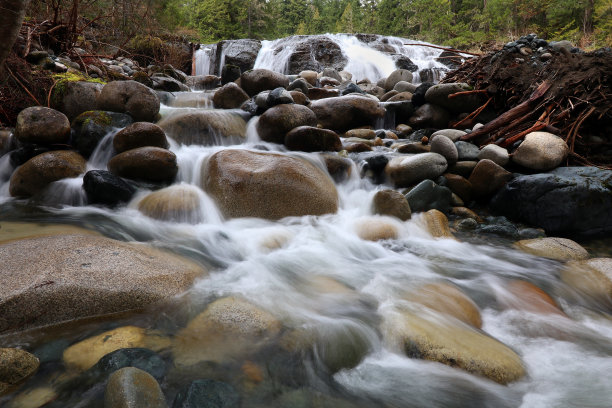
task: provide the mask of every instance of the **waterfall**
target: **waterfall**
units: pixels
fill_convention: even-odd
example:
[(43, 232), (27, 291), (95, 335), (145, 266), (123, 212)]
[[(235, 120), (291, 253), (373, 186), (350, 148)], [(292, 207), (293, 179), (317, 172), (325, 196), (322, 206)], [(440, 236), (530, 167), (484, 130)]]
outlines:
[[(402, 59), (408, 63), (408, 59), (415, 65), (413, 82), (418, 83), (425, 79), (439, 81), (444, 73), (448, 68), (435, 59), (441, 53), (439, 49), (428, 47), (429, 43), (397, 37), (387, 37), (375, 35), (326, 34), (314, 36), (294, 36), (272, 40), (265, 40), (261, 42), (262, 46), (254, 62), (254, 68), (262, 68), (286, 74), (294, 74), (298, 72), (290, 72), (289, 65), (290, 60), (297, 51), (304, 52), (299, 47), (311, 40), (329, 40), (337, 45), (346, 61), (343, 69), (353, 74), (353, 81), (358, 81), (366, 78), (373, 82), (385, 77), (398, 67), (398, 60)], [(221, 45), (221, 50), (216, 49), (217, 45), (202, 45), (195, 55), (196, 63), (196, 75), (220, 74), (220, 69), (224, 64), (225, 49), (230, 43)]]

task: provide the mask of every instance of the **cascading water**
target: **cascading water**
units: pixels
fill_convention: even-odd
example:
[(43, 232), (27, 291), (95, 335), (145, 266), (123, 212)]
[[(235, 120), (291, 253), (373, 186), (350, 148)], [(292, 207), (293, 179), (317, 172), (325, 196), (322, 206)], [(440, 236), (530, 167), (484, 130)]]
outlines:
[[(420, 83), (420, 73), (426, 71), (430, 72), (431, 79), (436, 82), (448, 68), (434, 59), (440, 54), (440, 50), (433, 48), (427, 47), (428, 43), (396, 37), (380, 37), (381, 42), (370, 44), (362, 41), (356, 36), (348, 34), (326, 34), (322, 36), (295, 36), (269, 41), (262, 41), (262, 45), (254, 64), (254, 68), (263, 68), (287, 74), (289, 73), (289, 60), (296, 50), (296, 47), (311, 38), (327, 38), (339, 46), (342, 53), (347, 59), (345, 70), (353, 74), (353, 80), (358, 81), (366, 78), (373, 82), (388, 76), (397, 66), (393, 55), (408, 57), (418, 68), (412, 81)], [(224, 63), (223, 50), (219, 61), (211, 64), (211, 59), (215, 52), (208, 44), (196, 52), (196, 75), (218, 74)], [(387, 51), (382, 53), (381, 47)]]
[[(526, 254), (510, 247), (510, 242), (494, 245), (485, 238), (466, 236), (464, 241), (432, 238), (420, 213), (405, 223), (389, 217), (371, 215), (371, 201), (379, 187), (360, 177), (354, 164), (347, 179), (336, 184), (340, 202), (337, 214), (285, 218), (278, 221), (249, 218), (225, 219), (213, 200), (201, 190), (206, 163), (213, 154), (227, 148), (272, 151), (306, 159), (321, 169), (325, 168), (317, 154), (287, 153), (284, 146), (258, 141), (255, 117), (247, 124), (239, 144), (224, 147), (216, 135), (212, 147), (171, 142), (180, 169), (176, 182), (197, 188), (201, 207), (197, 223), (160, 221), (149, 218), (138, 211), (138, 204), (148, 190), (144, 189), (126, 206), (113, 209), (84, 205), (80, 178), (58, 182), (63, 188), (44, 205), (8, 198), (9, 155), (0, 158), (0, 219), (74, 223), (87, 226), (113, 238), (150, 242), (208, 265), (211, 275), (198, 281), (176, 307), (157, 308), (114, 321), (66, 328), (59, 332), (29, 334), (27, 338), (12, 339), (9, 345), (29, 347), (45, 359), (39, 373), (26, 386), (27, 390), (54, 388), (58, 394), (48, 407), (101, 406), (104, 378), (92, 386), (90, 374), (65, 373), (58, 348), (119, 325), (135, 325), (159, 331), (171, 339), (178, 338), (186, 323), (215, 299), (235, 295), (271, 313), (283, 330), (262, 345), (233, 339), (209, 352), (203, 360), (186, 370), (174, 362), (183, 357), (175, 349), (162, 355), (172, 369), (161, 385), (167, 397), (171, 399), (182, 385), (200, 377), (230, 382), (239, 392), (245, 407), (323, 406), (328, 407), (605, 407), (612, 401), (609, 372), (612, 349), (612, 319), (559, 279), (560, 263)], [(473, 298), (482, 312), (482, 331), (516, 350), (524, 363), (527, 376), (504, 386), (464, 370), (418, 358), (418, 352), (408, 356), (389, 323), (406, 311), (418, 314), (428, 324), (443, 324), (458, 330), (466, 326), (445, 318), (410, 300), (407, 294), (429, 283), (451, 283)], [(505, 305), (518, 300), (506, 289), (509, 281), (530, 281), (545, 289), (562, 305), (564, 313), (544, 314)], [(374, 242), (359, 238), (360, 227), (374, 220), (397, 232), (395, 238)], [(105, 140), (91, 158), (87, 168), (105, 169), (105, 162), (112, 153), (112, 144)], [(206, 111), (227, 121), (242, 129), (245, 121), (233, 112)], [(179, 113), (205, 111), (197, 107), (164, 107), (161, 114), (166, 118)], [(0, 405), (12, 406), (14, 395), (0, 397)], [(289, 345), (306, 344), (295, 353)]]

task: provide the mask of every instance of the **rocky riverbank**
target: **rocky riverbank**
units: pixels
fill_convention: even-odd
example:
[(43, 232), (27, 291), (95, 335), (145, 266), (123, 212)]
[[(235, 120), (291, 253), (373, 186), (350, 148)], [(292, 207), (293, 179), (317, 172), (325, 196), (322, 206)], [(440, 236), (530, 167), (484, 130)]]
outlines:
[[(504, 399), (477, 381), (507, 385), (526, 380), (534, 365), (483, 323), (484, 307), (553, 316), (565, 323), (554, 328), (544, 327), (547, 336), (597, 342), (595, 334), (578, 335), (568, 302), (609, 316), (612, 292), (611, 258), (591, 257), (586, 249), (566, 237), (595, 237), (612, 233), (612, 170), (566, 166), (570, 149), (564, 136), (551, 128), (528, 132), (506, 147), (493, 143), (479, 147), (469, 136), (503, 114), (487, 104), (488, 95), (464, 83), (415, 83), (412, 71), (400, 68), (375, 83), (331, 66), (289, 75), (225, 64), (220, 76), (188, 76), (170, 66), (141, 70), (124, 60), (120, 80), (94, 82), (87, 71), (60, 77), (50, 95), (51, 107), (30, 107), (19, 113), (15, 127), (0, 138), (3, 206), (9, 215), (14, 205), (35, 213), (66, 208), (88, 228), (3, 221), (0, 225), (1, 278), (4, 283), (0, 296), (0, 345), (24, 347), (23, 335), (33, 337), (34, 355), (13, 347), (0, 349), (0, 395), (14, 392), (43, 365), (45, 378), (5, 400), (13, 407), (72, 404), (89, 392), (95, 406), (114, 407), (137, 399), (136, 406), (187, 407), (213, 398), (221, 406), (264, 406), (272, 398), (277, 406), (292, 406), (294, 399), (308, 407), (315, 397), (321, 406), (377, 406), (366, 397), (344, 400), (345, 391), (300, 395), (317, 376), (333, 383), (364, 362), (374, 349), (390, 350), (408, 358), (438, 362), (471, 374), (460, 378), (498, 402)], [(488, 282), (486, 273), (475, 288), (461, 282), (476, 269), (456, 267), (470, 258), (443, 264), (444, 274), (421, 264), (427, 249), (439, 241), (471, 251), (460, 239), (478, 236), (517, 242), (513, 254), (521, 265), (535, 263), (551, 276), (544, 279), (502, 272), (503, 285)], [(134, 313), (176, 299), (169, 318), (144, 329), (126, 319), (87, 336), (73, 334), (69, 345), (54, 338), (49, 344), (38, 328), (60, 328), (70, 321), (123, 312)], [(244, 276), (223, 287), (223, 276), (241, 275), (241, 264), (254, 276), (267, 282), (261, 271), (281, 271), (274, 285), (296, 272), (287, 311), (274, 309), (273, 294), (248, 299)], [(203, 283), (213, 286), (206, 300), (186, 304), (174, 297)], [(389, 292), (378, 292), (385, 282), (369, 287), (352, 268), (372, 280), (389, 269)], [(324, 263), (334, 252), (343, 253), (343, 262), (362, 257), (381, 266), (364, 267), (363, 263)], [(95, 220), (117, 213), (128, 226), (97, 226)], [(323, 313), (330, 305), (335, 324), (308, 321), (307, 315)], [(292, 254), (299, 252), (307, 259), (284, 264), (274, 253)], [(359, 208), (348, 216), (350, 228), (336, 230), (340, 212), (349, 210)], [(241, 228), (236, 234), (207, 227), (216, 224)], [(161, 229), (147, 235), (138, 224), (153, 223)], [(421, 278), (400, 283), (406, 267)], [(151, 244), (172, 241), (173, 254)], [(124, 231), (110, 239), (91, 230), (109, 231)], [(429, 255), (433, 263), (448, 254), (441, 249)], [(563, 53), (550, 46), (546, 61)], [(313, 311), (293, 312), (306, 302)], [(254, 230), (266, 232), (249, 242)]]

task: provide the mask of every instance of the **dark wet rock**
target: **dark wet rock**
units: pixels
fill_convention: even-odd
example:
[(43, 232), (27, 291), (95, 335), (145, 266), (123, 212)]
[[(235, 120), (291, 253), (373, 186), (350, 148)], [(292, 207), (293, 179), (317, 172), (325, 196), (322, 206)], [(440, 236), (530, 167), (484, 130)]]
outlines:
[(10, 164), (14, 167), (20, 166), (32, 158), (40, 154), (45, 153), (51, 150), (51, 148), (43, 146), (33, 145), (25, 145), (14, 150), (9, 153), (10, 157)]
[(446, 213), (449, 211), (451, 204), (451, 190), (446, 187), (440, 186), (431, 180), (424, 180), (409, 191), (406, 195), (410, 207), (413, 212), (421, 212), (435, 209)]
[(359, 93), (361, 94), (365, 92), (359, 87), (359, 86), (352, 82), (351, 82), (341, 89), (341, 94), (342, 96), (347, 95), (353, 93)]
[(72, 123), (72, 143), (75, 147), (84, 157), (88, 158), (93, 152), (103, 138), (116, 128), (122, 128), (127, 126), (134, 121), (129, 115), (121, 113), (100, 111), (88, 111), (79, 115)]
[(282, 104), (271, 108), (261, 115), (257, 124), (257, 130), (262, 140), (274, 143), (283, 144), (287, 133), (293, 129), (300, 126), (316, 126), (317, 120), (314, 112), (310, 109), (302, 105), (294, 104)]
[(404, 55), (400, 54), (392, 54), (391, 56), (395, 62), (396, 68), (401, 69), (403, 69), (411, 72), (415, 72), (419, 69), (418, 65), (414, 64), (410, 58)]
[(378, 191), (373, 198), (373, 210), (376, 214), (393, 216), (398, 218), (403, 221), (405, 221), (411, 218), (411, 208), (405, 196), (396, 190), (391, 190), (390, 189)]
[(234, 82), (239, 79), (242, 73), (241, 69), (235, 65), (227, 64), (222, 67), (221, 73), (221, 84), (224, 85), (231, 82)]
[(54, 109), (36, 106), (27, 108), (21, 111), (18, 115), (14, 135), (20, 142), (24, 143), (41, 144), (46, 145), (67, 143), (70, 135), (70, 123), (66, 115)]
[(245, 72), (249, 70), (253, 69), (257, 56), (262, 46), (260, 40), (250, 39), (239, 39), (237, 40), (225, 40), (218, 43), (216, 48), (217, 60), (221, 60), (221, 54), (223, 54), (225, 64), (233, 65), (239, 68), (241, 72)]
[(448, 188), (454, 193), (458, 195), (464, 202), (469, 203), (472, 199), (473, 194), (472, 189), (472, 184), (465, 178), (459, 175), (455, 174), (448, 173), (443, 176), (445, 180), (443, 185)]
[(134, 194), (136, 190), (133, 186), (117, 176), (106, 170), (91, 170), (84, 175), (83, 182), (83, 187), (87, 195), (89, 203), (113, 206), (123, 202), (129, 202)]
[(292, 90), (298, 90), (305, 94), (309, 93), (308, 92), (309, 86), (308, 88), (308, 83), (305, 79), (301, 78), (297, 78), (289, 84), (287, 90), (291, 91)]
[(150, 146), (165, 148), (168, 148), (168, 142), (164, 131), (158, 126), (149, 122), (136, 122), (127, 126), (116, 134), (113, 139), (113, 146), (116, 152), (119, 153), (139, 147)]
[(310, 152), (319, 151), (337, 151), (341, 150), (342, 144), (338, 135), (333, 131), (326, 129), (322, 129), (312, 126), (300, 126), (293, 129), (286, 134), (284, 142), (285, 146), (290, 150)]
[(160, 104), (159, 100), (154, 91), (142, 84), (132, 80), (126, 81), (115, 81), (107, 83), (103, 88), (97, 100), (97, 109), (129, 114), (135, 121), (155, 121), (159, 112)]
[(134, 367), (144, 371), (150, 374), (158, 381), (162, 380), (167, 370), (167, 365), (160, 355), (150, 349), (134, 347), (135, 348), (123, 348), (112, 352), (102, 357), (92, 369), (100, 373), (110, 374), (124, 367)]
[(447, 66), (452, 69), (457, 69), (463, 62), (463, 58), (460, 54), (450, 51), (445, 50), (435, 59), (439, 62)]
[(365, 159), (365, 162), (362, 168), (362, 172), (371, 179), (374, 183), (379, 184), (383, 183), (386, 179), (385, 169), (390, 159), (384, 155), (375, 155)]
[(142, 147), (126, 151), (115, 156), (108, 162), (108, 167), (111, 172), (117, 176), (130, 179), (165, 183), (173, 181), (178, 171), (176, 155), (169, 150), (157, 147)]
[(459, 175), (468, 179), (478, 162), (476, 161), (459, 161), (452, 166), (449, 166), (448, 171), (450, 173)]
[(461, 141), (456, 141), (455, 144), (458, 154), (458, 161), (478, 161), (479, 159), (478, 157), (480, 153), (479, 147), (469, 142)]
[(239, 408), (241, 405), (241, 397), (235, 388), (229, 384), (223, 382), (207, 379), (195, 380), (187, 387), (182, 390), (177, 394), (171, 408)]
[(180, 92), (189, 91), (189, 88), (185, 84), (180, 81), (176, 79), (163, 74), (154, 74), (151, 78), (153, 85), (153, 89), (158, 90), (169, 92)]
[(608, 234), (612, 232), (612, 171), (599, 169), (592, 167), (562, 167), (547, 173), (518, 176), (504, 186), (491, 201), (492, 209), (512, 219), (545, 229), (547, 233), (571, 233), (587, 235)]
[(140, 200), (138, 204), (138, 210), (147, 216), (154, 219), (178, 223), (187, 223), (196, 224), (202, 222), (202, 206), (200, 189), (196, 186), (188, 184), (176, 184), (150, 193)]
[(109, 377), (104, 396), (104, 408), (168, 408), (165, 398), (160, 386), (153, 376), (142, 370), (132, 367), (125, 367), (115, 372)]
[(9, 191), (12, 197), (30, 197), (40, 192), (51, 183), (66, 178), (74, 178), (86, 171), (86, 161), (81, 155), (73, 151), (61, 150), (63, 151), (51, 151), (35, 156), (22, 165), (11, 175), (10, 182)]
[(425, 95), (427, 91), (430, 87), (434, 85), (433, 83), (429, 82), (422, 82), (416, 89), (413, 93), (412, 102), (415, 106), (420, 106), (426, 103), (425, 99)]
[(267, 97), (266, 104), (269, 108), (280, 104), (288, 104), (295, 103), (290, 93), (285, 88), (279, 87), (269, 92)]
[[(427, 103), (418, 107), (413, 115), (409, 120), (409, 124), (414, 127), (425, 128), (446, 128), (451, 118), (450, 114), (447, 110), (440, 106)], [(412, 102), (414, 104), (414, 96)]]

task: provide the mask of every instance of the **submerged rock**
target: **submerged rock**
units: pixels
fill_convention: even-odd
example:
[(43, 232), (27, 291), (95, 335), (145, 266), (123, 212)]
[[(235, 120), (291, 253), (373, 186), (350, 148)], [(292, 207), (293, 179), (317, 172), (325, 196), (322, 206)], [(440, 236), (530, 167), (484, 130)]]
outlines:
[(158, 124), (166, 133), (166, 135), (181, 144), (192, 145), (227, 145), (242, 142), (246, 136), (246, 121), (240, 114), (229, 111), (199, 110), (192, 110), (185, 112), (179, 112), (164, 117)]
[(154, 378), (146, 372), (137, 368), (131, 367), (126, 367), (117, 371), (110, 376), (107, 384), (104, 396), (104, 408), (168, 408), (166, 401), (160, 386)]
[(178, 392), (173, 403), (172, 408), (239, 408), (241, 405), (241, 399), (240, 395), (234, 387), (226, 383), (218, 381), (206, 379), (194, 381), (182, 390)]
[(203, 187), (215, 200), (226, 217), (257, 217), (269, 219), (278, 219), (289, 216), (318, 215), (336, 212), (338, 207), (338, 194), (332, 180), (324, 171), (304, 160), (285, 155), (273, 153), (254, 152), (245, 150), (225, 150), (214, 154), (202, 170)]
[(196, 224), (202, 221), (201, 203), (200, 194), (197, 187), (185, 184), (179, 184), (155, 191), (144, 197), (138, 204), (138, 210), (149, 217), (160, 220), (175, 222), (184, 222)]
[(0, 255), (3, 261), (0, 265), (0, 275), (4, 283), (0, 289), (0, 332), (25, 329), (80, 318), (136, 309), (155, 303), (181, 293), (191, 286), (195, 278), (206, 273), (202, 267), (182, 257), (143, 245), (127, 243), (97, 236), (71, 233), (72, 234), (35, 237), (7, 242), (0, 245)]
[(457, 287), (451, 284), (442, 282), (438, 282), (424, 285), (420, 287), (406, 296), (407, 300), (420, 304), (430, 309), (457, 319), (478, 329), (482, 328), (482, 320), (479, 308), (474, 301), (470, 298)]
[(38, 358), (24, 350), (13, 348), (0, 348), (0, 396), (4, 395), (12, 391), (38, 370), (39, 364)]

